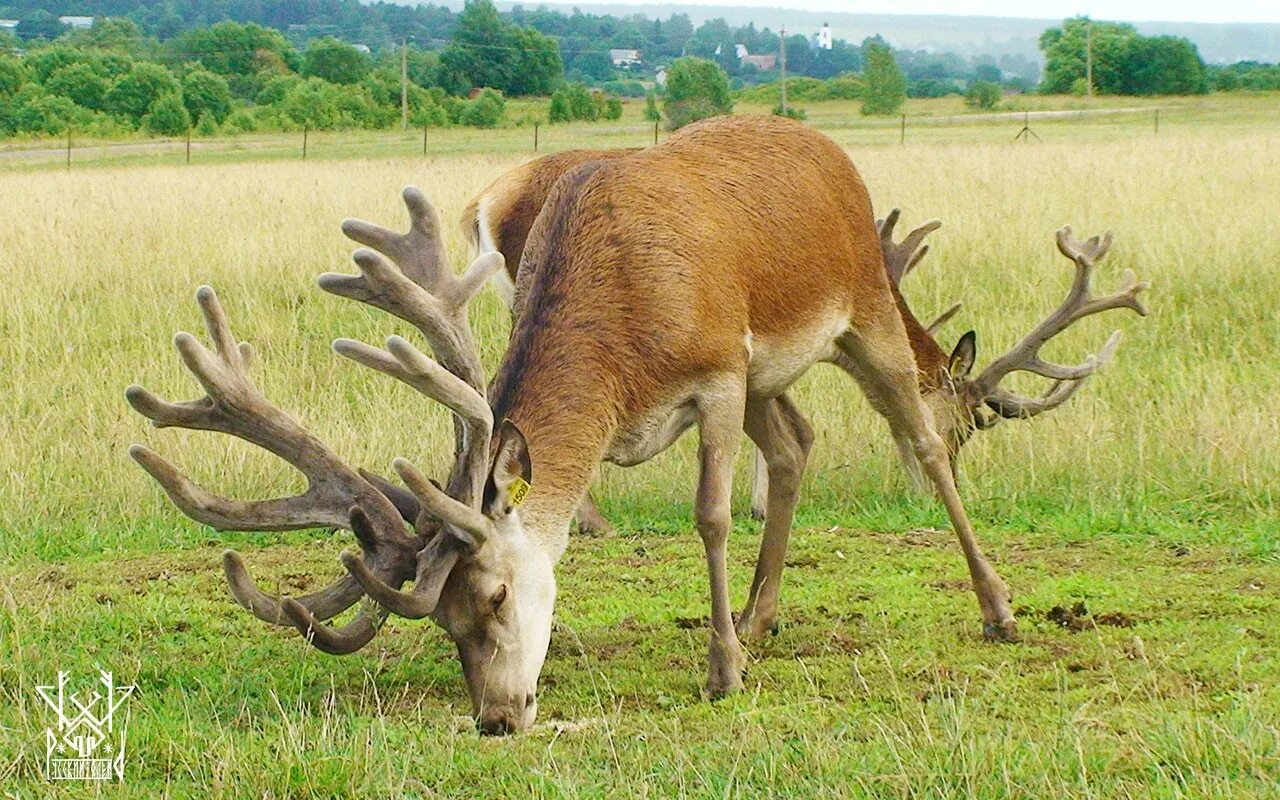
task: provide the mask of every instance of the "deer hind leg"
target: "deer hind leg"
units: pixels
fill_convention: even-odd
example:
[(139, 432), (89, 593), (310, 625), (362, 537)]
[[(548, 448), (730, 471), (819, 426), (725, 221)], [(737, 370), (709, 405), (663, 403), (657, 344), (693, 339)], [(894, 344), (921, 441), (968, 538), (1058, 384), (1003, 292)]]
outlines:
[(768, 468), (767, 461), (760, 450), (756, 449), (754, 453), (754, 464), (750, 514), (755, 520), (765, 520), (767, 516), (767, 500), (769, 488), (768, 481)]
[(735, 458), (744, 424), (745, 386), (739, 382), (699, 399), (700, 469), (695, 508), (696, 525), (703, 542), (708, 567), (711, 601), (711, 631), (709, 653), (709, 669), (706, 691), (710, 698), (715, 699), (741, 690), (744, 659), (732, 618), (727, 573), (727, 541), (731, 526), (731, 492)]
[(982, 614), (984, 637), (999, 640), (1016, 640), (1016, 624), (1010, 607), (1008, 590), (981, 551), (957, 490), (946, 446), (934, 429), (930, 413), (919, 393), (915, 363), (899, 319), (883, 319), (879, 325), (853, 330), (840, 337), (838, 344), (849, 358), (840, 362), (856, 379), (874, 407), (888, 422), (895, 440), (908, 442), (924, 473), (942, 499), (965, 556)]
[(812, 428), (786, 394), (766, 401), (748, 401), (744, 428), (758, 448), (758, 458), (766, 464), (767, 516), (754, 576), (745, 608), (738, 620), (737, 629), (740, 636), (758, 637), (776, 631), (780, 582), (801, 481), (813, 439)]
[(598, 509), (590, 493), (583, 498), (575, 513), (574, 517), (577, 523), (579, 532), (589, 535), (606, 535), (613, 532), (613, 527)]

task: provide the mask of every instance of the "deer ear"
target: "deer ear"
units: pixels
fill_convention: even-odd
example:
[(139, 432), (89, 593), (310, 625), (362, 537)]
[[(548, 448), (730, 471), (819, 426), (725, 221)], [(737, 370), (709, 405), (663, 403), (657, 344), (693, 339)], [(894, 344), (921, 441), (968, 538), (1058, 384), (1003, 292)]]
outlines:
[(971, 329), (961, 337), (948, 359), (947, 370), (953, 380), (960, 380), (966, 378), (973, 368), (976, 358), (976, 333)]
[(503, 516), (522, 503), (531, 490), (532, 478), (531, 461), (525, 437), (511, 420), (504, 420), (497, 434), (493, 462), (484, 492), (482, 510), (491, 517)]

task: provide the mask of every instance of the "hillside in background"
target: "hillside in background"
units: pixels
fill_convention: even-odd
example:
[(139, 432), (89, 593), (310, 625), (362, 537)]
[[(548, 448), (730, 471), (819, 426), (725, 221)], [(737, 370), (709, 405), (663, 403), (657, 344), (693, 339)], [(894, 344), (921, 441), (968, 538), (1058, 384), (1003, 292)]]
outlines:
[[(812, 12), (792, 9), (678, 4), (572, 3), (521, 3), (508, 1), (496, 3), (503, 10), (519, 5), (529, 8), (541, 5), (570, 14), (574, 7), (586, 13), (626, 16), (636, 14), (665, 19), (674, 13), (686, 13), (696, 26), (709, 19), (723, 18), (733, 27), (754, 23), (757, 28), (768, 27), (776, 31), (784, 24), (793, 32), (812, 33), (824, 23), (830, 23), (835, 37), (857, 42), (878, 33), (898, 48), (949, 51), (965, 56), (1016, 54), (1039, 60), (1038, 37), (1047, 28), (1058, 25), (1062, 20), (972, 16), (871, 14)], [(1194, 42), (1207, 63), (1228, 63), (1243, 60), (1280, 62), (1280, 24), (1225, 24), (1158, 22), (1135, 22), (1137, 29), (1145, 35), (1169, 35), (1185, 37)], [(450, 0), (446, 5), (461, 7), (463, 3)]]

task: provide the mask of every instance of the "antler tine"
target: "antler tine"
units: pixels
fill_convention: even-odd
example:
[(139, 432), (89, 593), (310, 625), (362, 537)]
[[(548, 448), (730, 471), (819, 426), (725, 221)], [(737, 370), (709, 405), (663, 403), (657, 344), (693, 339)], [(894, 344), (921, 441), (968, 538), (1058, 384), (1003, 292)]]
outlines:
[(1113, 238), (1110, 232), (1083, 242), (1075, 240), (1069, 227), (1064, 227), (1057, 232), (1058, 249), (1076, 264), (1076, 276), (1067, 296), (1057, 309), (1048, 316), (1009, 351), (989, 365), (975, 382), (986, 393), (993, 393), (1001, 380), (1012, 371), (1027, 371), (1059, 381), (1075, 381), (1092, 374), (1100, 365), (1098, 359), (1088, 359), (1077, 366), (1067, 366), (1046, 361), (1040, 358), (1039, 351), (1043, 344), (1082, 318), (1115, 308), (1128, 308), (1143, 316), (1148, 312), (1136, 296), (1150, 286), (1148, 282), (1139, 282), (1132, 270), (1125, 270), (1120, 291), (1101, 297), (1093, 297), (1091, 283), (1094, 267), (1108, 252)]
[(1061, 405), (1071, 398), (1094, 372), (1104, 367), (1112, 361), (1122, 337), (1121, 331), (1116, 330), (1096, 356), (1089, 356), (1085, 362), (1092, 365), (1092, 369), (1077, 379), (1055, 381), (1042, 396), (1031, 398), (997, 387), (985, 401), (990, 409), (996, 412), (1002, 417), (1014, 419), (1026, 419)]
[(893, 243), (893, 233), (901, 213), (900, 209), (894, 208), (885, 219), (877, 221), (877, 229), (879, 233), (886, 270), (895, 285), (899, 285), (901, 281), (923, 258), (929, 250), (929, 245), (920, 245), (927, 235), (940, 228), (942, 224), (940, 220), (930, 220), (915, 229), (905, 237), (901, 243)]
[[(395, 586), (388, 585), (379, 575), (369, 569), (359, 556), (349, 551), (342, 553), (341, 558), (351, 575), (363, 588), (367, 595), (383, 608), (400, 616), (413, 619), (428, 616), (435, 610), (444, 581), (453, 562), (459, 557), (460, 547), (474, 548), (483, 543), (489, 532), (489, 522), (478, 510), (450, 496), (425, 477), (408, 460), (397, 458), (393, 466), (413, 493), (426, 514), (451, 527), (449, 536), (438, 536), (418, 554), (418, 565), (413, 590), (401, 591)], [(352, 509), (353, 528), (360, 537), (368, 523), (360, 509)]]
[[(200, 487), (167, 460), (142, 445), (131, 446), (129, 455), (162, 486), (173, 502), (190, 518), (222, 530), (284, 530), (319, 527), (349, 527), (351, 506), (362, 508), (376, 534), (362, 538), (361, 545), (383, 579), (398, 585), (413, 574), (419, 539), (408, 534), (394, 505), (378, 489), (344, 464), (334, 453), (292, 417), (269, 402), (247, 374), (253, 350), (236, 340), (214, 290), (204, 285), (196, 293), (215, 350), (208, 350), (189, 334), (179, 332), (174, 342), (187, 366), (207, 392), (201, 400), (171, 403), (134, 384), (125, 391), (128, 402), (158, 427), (180, 427), (226, 433), (256, 445), (290, 463), (305, 475), (309, 486), (303, 494), (281, 499), (246, 501), (224, 498)], [(347, 574), (320, 591), (298, 598), (273, 598), (256, 587), (239, 556), (228, 550), (223, 560), (229, 587), (237, 602), (268, 623), (292, 625), (307, 634), (316, 646), (329, 652), (350, 652), (366, 643), (381, 623), (376, 612), (367, 608), (343, 629), (329, 629), (320, 623), (352, 606), (364, 593), (358, 582)]]
[(936, 336), (940, 329), (962, 309), (962, 303), (956, 303), (941, 314), (926, 326), (926, 332), (931, 336)]
[[(493, 424), (484, 399), (486, 381), (467, 315), (467, 302), (504, 263), (501, 253), (491, 252), (477, 258), (463, 275), (455, 275), (444, 262), (438, 215), (422, 193), (410, 186), (403, 194), (412, 221), (410, 232), (401, 235), (368, 223), (350, 220), (343, 223), (343, 232), (356, 241), (375, 247), (395, 263), (370, 250), (357, 250), (353, 257), (362, 274), (354, 276), (328, 273), (319, 277), (321, 289), (373, 305), (414, 324), (426, 339), (437, 361), (433, 362), (399, 337), (388, 341), (391, 355), (345, 340), (335, 344), (339, 353), (365, 365), (397, 377), (449, 407), (458, 417), (455, 423), (455, 461), (448, 483), (449, 493), (477, 505), (487, 460), (489, 435)], [(456, 381), (444, 378), (446, 373), (456, 376)]]
[(402, 337), (393, 336), (388, 339), (386, 351), (350, 339), (338, 339), (333, 342), (334, 351), (362, 365), (389, 375), (411, 386), (450, 409), (459, 419), (462, 439), (455, 456), (457, 460), (449, 489), (477, 507), (480, 501), (479, 492), (469, 490), (482, 484), (487, 467), (488, 447), (494, 424), (492, 412), (485, 398), (464, 381), (424, 354)]

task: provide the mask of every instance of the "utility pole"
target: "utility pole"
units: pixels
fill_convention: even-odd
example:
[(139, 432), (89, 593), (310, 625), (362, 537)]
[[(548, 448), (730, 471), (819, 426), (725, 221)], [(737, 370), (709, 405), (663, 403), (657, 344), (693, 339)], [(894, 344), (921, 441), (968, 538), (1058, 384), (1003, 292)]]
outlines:
[(786, 64), (786, 30), (784, 24), (780, 31), (780, 63), (781, 99), (780, 106), (784, 116), (787, 111), (787, 87)]
[(408, 98), (407, 55), (407, 39), (402, 39), (401, 66), (401, 98), (402, 129), (407, 131), (409, 119)]
[(1092, 79), (1093, 67), (1092, 34), (1092, 21), (1087, 21), (1086, 50), (1086, 97), (1091, 100), (1093, 97), (1093, 77)]

